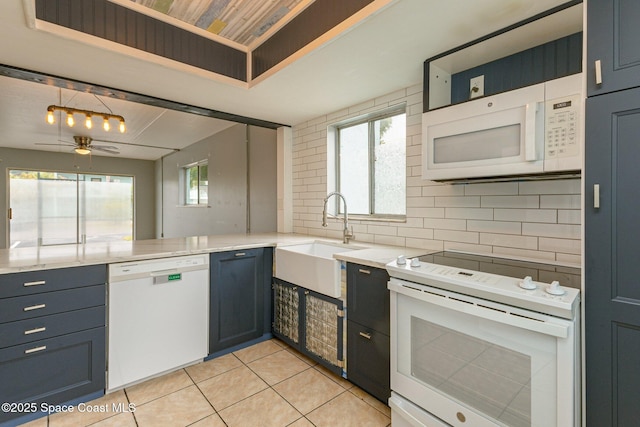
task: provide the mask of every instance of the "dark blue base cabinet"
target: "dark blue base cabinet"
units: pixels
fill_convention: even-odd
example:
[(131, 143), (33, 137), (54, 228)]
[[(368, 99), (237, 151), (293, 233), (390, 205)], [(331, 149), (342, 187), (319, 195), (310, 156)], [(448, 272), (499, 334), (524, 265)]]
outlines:
[(45, 415), (51, 405), (68, 404), (95, 398), (104, 394), (106, 365), (105, 298), (106, 266), (93, 266), (0, 275), (0, 403), (4, 404), (0, 413), (0, 426), (13, 426)]
[(348, 311), (347, 334), (347, 379), (386, 404), (390, 396), (390, 300), (387, 285), (389, 276), (386, 270), (347, 262), (347, 305)]
[(271, 307), (270, 296), (270, 281), (272, 273), (273, 255), (272, 248), (259, 248), (210, 254), (210, 326), (209, 349), (210, 357), (215, 357), (271, 337), (270, 330)]
[(331, 371), (338, 375), (342, 375), (344, 366), (343, 348), (344, 314), (343, 303), (340, 299), (332, 298), (295, 285), (273, 277), (273, 317), (272, 326), (273, 334), (295, 349), (321, 364)]

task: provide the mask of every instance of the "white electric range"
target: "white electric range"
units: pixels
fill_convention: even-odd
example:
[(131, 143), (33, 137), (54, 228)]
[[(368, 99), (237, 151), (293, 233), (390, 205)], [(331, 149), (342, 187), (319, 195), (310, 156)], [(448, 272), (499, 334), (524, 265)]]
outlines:
[(580, 419), (580, 364), (579, 301), (580, 271), (576, 268), (452, 252), (441, 252), (409, 260), (402, 257), (386, 265), (391, 278), (388, 285), (391, 292), (391, 396), (392, 420), (394, 426), (508, 426), (551, 427), (578, 426)]

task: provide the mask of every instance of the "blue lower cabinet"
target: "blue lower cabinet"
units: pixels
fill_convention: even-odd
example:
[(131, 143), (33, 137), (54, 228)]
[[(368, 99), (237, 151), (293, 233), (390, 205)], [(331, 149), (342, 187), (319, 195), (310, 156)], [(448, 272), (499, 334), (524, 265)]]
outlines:
[(209, 351), (210, 355), (219, 355), (257, 341), (271, 337), (269, 323), (271, 315), (270, 306), (270, 280), (272, 268), (272, 248), (259, 248), (210, 254), (210, 324)]
[(14, 426), (45, 415), (52, 406), (75, 403), (96, 398), (104, 394), (106, 378), (106, 335), (105, 331), (106, 265), (0, 275), (0, 306), (4, 310), (0, 320), (0, 405), (0, 426)]

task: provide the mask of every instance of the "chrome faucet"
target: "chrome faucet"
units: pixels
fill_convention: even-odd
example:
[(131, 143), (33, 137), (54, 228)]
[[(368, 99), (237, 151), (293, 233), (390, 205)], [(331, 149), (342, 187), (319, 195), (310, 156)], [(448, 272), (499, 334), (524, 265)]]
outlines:
[(353, 227), (349, 231), (348, 220), (348, 216), (346, 199), (341, 193), (337, 192), (330, 192), (324, 200), (322, 227), (328, 227), (327, 218), (327, 206), (329, 198), (334, 195), (339, 196), (342, 200), (344, 204), (344, 216), (343, 223), (344, 221), (343, 238), (343, 243), (348, 244), (350, 239), (356, 238), (353, 232)]

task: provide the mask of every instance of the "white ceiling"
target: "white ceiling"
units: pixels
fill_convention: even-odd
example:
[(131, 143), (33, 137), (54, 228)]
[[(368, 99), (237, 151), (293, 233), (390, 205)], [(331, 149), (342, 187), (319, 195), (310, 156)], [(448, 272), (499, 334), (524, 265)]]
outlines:
[[(283, 124), (294, 125), (400, 89), (422, 83), (423, 60), (565, 2), (561, 0), (377, 0), (388, 5), (346, 31), (251, 87), (202, 70), (69, 30), (31, 29), (23, 4), (32, 4), (34, 0), (1, 0), (0, 5), (0, 60), (3, 64), (192, 105)], [(34, 149), (68, 149), (59, 147), (35, 146), (35, 142), (70, 140), (73, 132), (44, 123), (46, 105), (58, 103), (60, 94), (57, 88), (3, 77), (0, 82), (0, 146)], [(94, 138), (166, 147), (181, 148), (232, 124), (227, 122), (148, 107), (108, 98), (101, 98), (114, 112), (125, 116), (129, 128), (125, 136), (113, 131), (107, 136), (96, 129)], [(155, 159), (169, 151), (165, 150), (119, 146), (123, 157)], [(83, 93), (74, 98), (81, 109), (93, 109), (84, 104), (98, 102), (93, 96)], [(62, 90), (62, 96), (68, 99), (74, 95)]]

